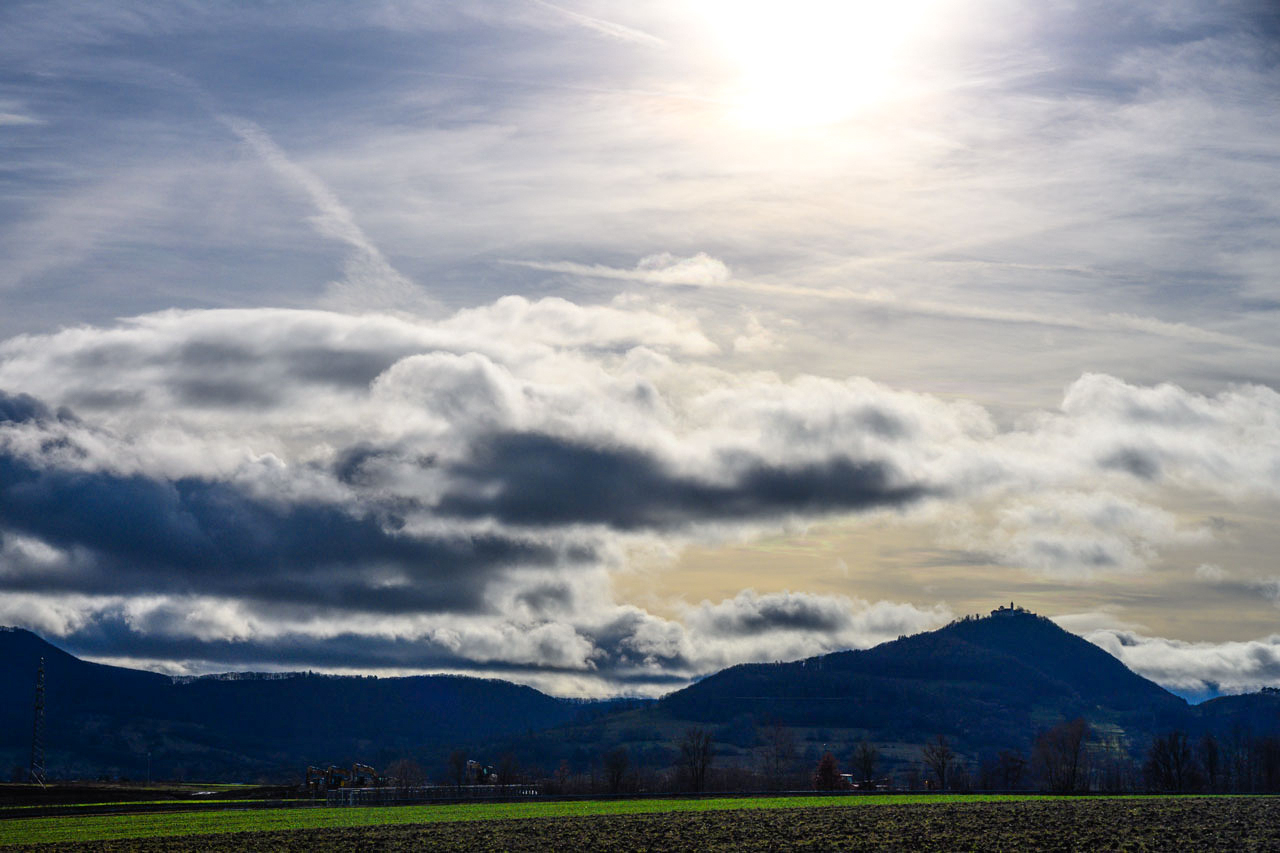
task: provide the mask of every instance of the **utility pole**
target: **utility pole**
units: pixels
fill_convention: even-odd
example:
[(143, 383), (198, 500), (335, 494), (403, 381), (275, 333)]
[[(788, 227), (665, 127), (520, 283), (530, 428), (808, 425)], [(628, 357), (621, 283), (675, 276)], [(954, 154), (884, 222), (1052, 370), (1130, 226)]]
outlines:
[(45, 662), (42, 656), (38, 669), (34, 705), (32, 746), (29, 772), (32, 780), (44, 788), (46, 780), (46, 774), (44, 750), (45, 722)]

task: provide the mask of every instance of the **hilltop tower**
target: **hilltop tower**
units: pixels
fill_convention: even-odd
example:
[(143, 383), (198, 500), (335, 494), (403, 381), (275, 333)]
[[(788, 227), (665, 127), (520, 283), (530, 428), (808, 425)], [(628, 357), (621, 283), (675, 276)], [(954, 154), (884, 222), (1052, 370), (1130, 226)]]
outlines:
[(44, 787), (46, 775), (44, 750), (45, 706), (45, 662), (43, 656), (38, 667), (34, 705), (32, 747), (29, 771), (32, 781)]

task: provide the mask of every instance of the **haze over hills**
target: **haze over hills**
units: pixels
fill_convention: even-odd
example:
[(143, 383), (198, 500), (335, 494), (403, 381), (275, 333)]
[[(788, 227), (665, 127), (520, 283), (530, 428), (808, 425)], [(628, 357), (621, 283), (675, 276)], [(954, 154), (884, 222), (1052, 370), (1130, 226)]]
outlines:
[(967, 617), (938, 630), (904, 637), (866, 650), (840, 652), (794, 662), (736, 665), (651, 703), (584, 703), (555, 698), (509, 682), (453, 676), (382, 678), (307, 674), (246, 674), (183, 679), (81, 661), (22, 629), (0, 631), (0, 685), (13, 700), (0, 709), (0, 751), (10, 767), (24, 767), (29, 756), (34, 675), (39, 658), (46, 658), (48, 764), (52, 775), (141, 775), (149, 752), (157, 777), (292, 780), (306, 764), (358, 760), (383, 764), (410, 755), (434, 772), (448, 751), (461, 745), (479, 756), (515, 752), (524, 762), (553, 768), (562, 758), (589, 765), (608, 749), (625, 744), (640, 761), (668, 762), (673, 733), (695, 724), (716, 734), (721, 762), (748, 764), (758, 727), (775, 722), (834, 743), (868, 738), (909, 761), (914, 749), (940, 733), (971, 758), (1007, 748), (1025, 752), (1038, 731), (1080, 716), (1135, 755), (1166, 730), (1223, 731), (1238, 725), (1258, 731), (1280, 730), (1280, 697), (1271, 692), (1223, 698), (1195, 706), (1131, 671), (1111, 655), (1048, 620), (1019, 609), (1002, 608), (983, 618)]

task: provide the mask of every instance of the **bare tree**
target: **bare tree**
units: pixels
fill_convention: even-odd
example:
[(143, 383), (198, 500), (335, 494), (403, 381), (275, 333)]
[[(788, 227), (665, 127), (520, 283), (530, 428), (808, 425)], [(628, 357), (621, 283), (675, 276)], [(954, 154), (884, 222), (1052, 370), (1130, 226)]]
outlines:
[(1210, 793), (1219, 790), (1222, 786), (1222, 763), (1221, 750), (1218, 742), (1212, 733), (1205, 733), (1197, 744), (1198, 759), (1205, 775), (1206, 784)]
[(1027, 764), (1026, 759), (1020, 754), (1007, 749), (1000, 751), (997, 757), (997, 771), (1000, 788), (1007, 790), (1017, 789), (1022, 786)]
[(1254, 743), (1255, 759), (1258, 777), (1258, 783), (1263, 791), (1275, 793), (1280, 787), (1280, 737), (1268, 735), (1255, 739)]
[(621, 789), (629, 764), (629, 755), (625, 746), (618, 746), (605, 754), (603, 758), (603, 766), (607, 785), (610, 793), (618, 793)]
[(1144, 769), (1148, 785), (1159, 790), (1174, 792), (1182, 792), (1189, 787), (1193, 771), (1193, 757), (1186, 733), (1179, 731), (1172, 731), (1155, 739), (1149, 749)]
[(555, 772), (554, 777), (557, 792), (561, 794), (566, 793), (572, 773), (570, 766), (567, 759), (562, 759), (559, 763)]
[(1087, 759), (1087, 742), (1091, 735), (1091, 729), (1083, 717), (1062, 723), (1040, 734), (1036, 739), (1033, 749), (1033, 762), (1042, 775), (1046, 786), (1051, 791), (1065, 793), (1076, 791), (1087, 787), (1088, 776)]
[(913, 764), (907, 767), (902, 777), (903, 785), (909, 790), (914, 791), (918, 790), (923, 786), (921, 770)]
[(386, 775), (395, 780), (395, 784), (401, 788), (406, 788), (420, 786), (426, 782), (426, 775), (421, 766), (411, 758), (400, 758), (390, 764), (386, 769)]
[(1238, 792), (1254, 792), (1255, 769), (1253, 743), (1253, 736), (1249, 728), (1238, 723), (1233, 726), (1225, 740), (1227, 759), (1227, 771), (1231, 781), (1231, 790)]
[(781, 724), (779, 720), (775, 720), (758, 734), (761, 744), (759, 755), (762, 775), (768, 788), (775, 790), (782, 788), (786, 780), (790, 775), (796, 760), (796, 743), (792, 731)]
[(678, 752), (677, 761), (677, 769), (684, 785), (689, 790), (696, 792), (703, 791), (714, 753), (713, 742), (710, 733), (699, 727), (690, 727), (676, 743)]
[(450, 778), (459, 789), (466, 783), (468, 772), (468, 760), (466, 752), (460, 749), (452, 751), (448, 759), (448, 766), (450, 774)]
[(853, 768), (857, 773), (864, 787), (868, 787), (874, 779), (877, 767), (880, 760), (880, 754), (871, 743), (862, 740), (855, 749), (852, 758)]
[(946, 790), (949, 770), (955, 758), (955, 753), (950, 747), (945, 737), (939, 733), (934, 742), (925, 745), (922, 751), (922, 756), (925, 763), (933, 772), (938, 784), (938, 790)]
[(496, 770), (497, 780), (498, 784), (515, 784), (519, 782), (520, 769), (517, 757), (513, 752), (508, 751), (500, 756)]

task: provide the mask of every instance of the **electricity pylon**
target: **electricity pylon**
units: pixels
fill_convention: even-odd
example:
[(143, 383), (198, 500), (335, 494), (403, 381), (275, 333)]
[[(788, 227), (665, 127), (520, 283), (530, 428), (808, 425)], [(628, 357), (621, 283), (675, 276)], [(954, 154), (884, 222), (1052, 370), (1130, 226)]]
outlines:
[(43, 656), (38, 669), (34, 705), (33, 731), (30, 767), (30, 774), (32, 781), (44, 787), (46, 778), (44, 750), (45, 718), (45, 664)]

